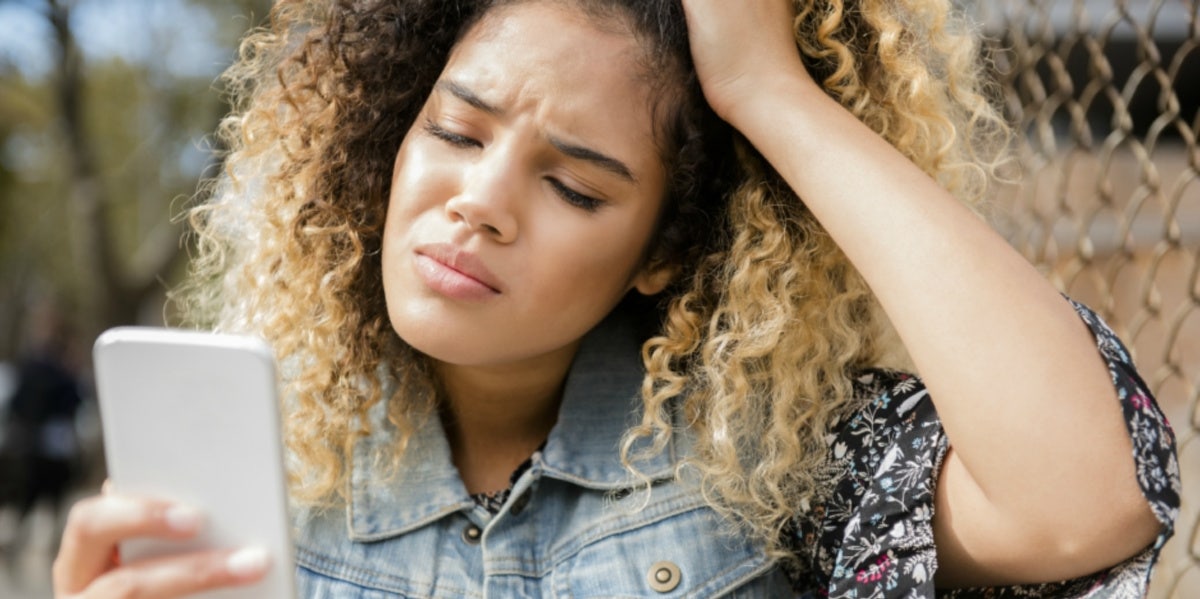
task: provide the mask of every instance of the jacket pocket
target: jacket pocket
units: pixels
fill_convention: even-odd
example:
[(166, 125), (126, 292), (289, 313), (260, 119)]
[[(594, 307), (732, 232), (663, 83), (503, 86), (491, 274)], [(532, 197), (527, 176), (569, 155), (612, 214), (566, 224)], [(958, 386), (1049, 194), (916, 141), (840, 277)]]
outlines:
[(582, 546), (555, 568), (553, 585), (557, 596), (577, 598), (712, 597), (786, 597), (793, 593), (781, 570), (766, 556), (761, 547), (729, 532), (712, 509), (702, 506), (663, 517), (639, 527), (615, 530)]

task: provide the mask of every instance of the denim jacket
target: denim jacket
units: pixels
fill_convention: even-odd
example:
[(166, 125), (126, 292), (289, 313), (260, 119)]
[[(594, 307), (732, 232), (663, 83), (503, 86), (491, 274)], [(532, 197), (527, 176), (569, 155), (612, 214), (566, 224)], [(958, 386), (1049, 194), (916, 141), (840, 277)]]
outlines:
[(1108, 366), (1133, 447), (1138, 484), (1162, 527), (1158, 540), (1138, 554), (1107, 569), (1072, 580), (1039, 584), (940, 591), (933, 587), (937, 563), (932, 522), (937, 475), (950, 444), (921, 379), (908, 374), (870, 369), (855, 377), (856, 408), (830, 430), (826, 463), (816, 469), (819, 493), (799, 508), (788, 534), (797, 561), (786, 574), (756, 543), (730, 535), (702, 498), (686, 467), (675, 477), (676, 466), (690, 449), (685, 427), (677, 422), (668, 450), (640, 467), (655, 483), (648, 497), (619, 461), (618, 441), (638, 411), (643, 374), (634, 327), (617, 312), (585, 337), (567, 378), (558, 422), (495, 516), (475, 504), (457, 475), (441, 425), (435, 417), (416, 430), (403, 470), (393, 479), (371, 468), (371, 449), (394, 441), (379, 413), (374, 435), (360, 443), (353, 458), (351, 498), (345, 509), (297, 515), (298, 587), (303, 597), (358, 598), (411, 597), (748, 597), (825, 596), (831, 599), (1087, 597), (1136, 597), (1145, 595), (1154, 562), (1172, 531), (1180, 504), (1181, 485), (1173, 431), (1116, 335), (1087, 306), (1072, 304), (1095, 337), (1099, 353)]
[(416, 428), (402, 471), (391, 479), (371, 467), (372, 449), (392, 442), (392, 433), (377, 417), (373, 435), (357, 445), (353, 459), (350, 499), (344, 510), (299, 513), (296, 524), (297, 585), (300, 597), (348, 598), (421, 597), (777, 597), (792, 594), (787, 578), (758, 545), (731, 534), (699, 494), (694, 481), (674, 477), (675, 464), (688, 445), (678, 432), (667, 450), (640, 467), (655, 482), (649, 496), (620, 464), (618, 442), (635, 415), (643, 373), (634, 327), (614, 315), (586, 336), (568, 374), (557, 424), (527, 470), (516, 481), (503, 508), (494, 516), (473, 502), (452, 463), (448, 443), (437, 417)]

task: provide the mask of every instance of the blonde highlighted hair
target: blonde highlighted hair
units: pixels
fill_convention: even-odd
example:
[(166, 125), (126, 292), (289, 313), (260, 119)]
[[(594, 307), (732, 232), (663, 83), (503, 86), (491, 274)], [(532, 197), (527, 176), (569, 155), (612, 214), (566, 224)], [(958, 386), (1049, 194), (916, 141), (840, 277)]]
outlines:
[[(302, 504), (328, 506), (344, 499), (352, 447), (371, 425), (368, 412), (381, 404), (399, 436), (390, 462), (402, 469), (404, 445), (414, 425), (436, 409), (437, 386), (423, 357), (394, 335), (388, 322), (378, 258), (393, 158), (459, 34), (497, 2), (349, 1), (305, 2), (282, 0), (273, 9), (271, 27), (247, 35), (238, 61), (224, 76), (235, 106), (217, 133), (229, 149), (224, 176), (209, 185), (207, 200), (189, 213), (197, 242), (190, 283), (176, 295), (194, 325), (263, 335), (283, 359), (286, 386), (285, 441), (293, 457), (292, 496)], [(834, 421), (856, 405), (850, 380), (857, 370), (880, 363), (889, 328), (865, 282), (803, 204), (749, 146), (697, 116), (699, 92), (686, 55), (663, 59), (681, 81), (664, 87), (664, 96), (684, 107), (664, 116), (664, 158), (674, 175), (669, 194), (674, 195), (650, 259), (676, 263), (680, 275), (664, 300), (660, 330), (643, 345), (645, 418), (626, 435), (621, 455), (634, 472), (642, 455), (631, 447), (649, 438), (648, 452), (662, 450), (679, 415), (696, 438), (688, 466), (697, 470), (708, 502), (779, 555), (786, 555), (781, 533), (800, 505), (817, 491), (814, 473), (826, 454), (823, 439)], [(1002, 156), (1009, 129), (988, 100), (977, 36), (942, 0), (798, 1), (795, 28), (799, 54), (829, 94), (967, 204), (980, 204)], [(677, 1), (627, 2), (605, 14), (606, 0), (573, 0), (596, 15), (632, 13), (630, 27), (640, 39), (675, 35), (677, 53), (687, 53), (681, 15)], [(721, 168), (707, 154), (726, 152)]]
[[(781, 558), (790, 555), (780, 538), (793, 516), (820, 493), (815, 476), (828, 453), (824, 438), (836, 421), (857, 407), (851, 381), (858, 370), (891, 362), (907, 365), (905, 354), (865, 281), (798, 198), (764, 167), (751, 151), (741, 153), (743, 182), (730, 197), (726, 227), (733, 237), (729, 246), (706, 256), (682, 293), (673, 299), (661, 333), (643, 346), (645, 415), (641, 424), (626, 435), (622, 453), (636, 465), (635, 441), (651, 439), (646, 455), (662, 449), (670, 435), (672, 414), (680, 410), (696, 438), (688, 465), (699, 473), (707, 501), (731, 522), (760, 538)], [(944, 0), (798, 1), (795, 29), (797, 44), (805, 62), (827, 93), (962, 201), (980, 212), (989, 186), (1007, 163), (1008, 125), (989, 100), (990, 90), (979, 38), (965, 19)]]

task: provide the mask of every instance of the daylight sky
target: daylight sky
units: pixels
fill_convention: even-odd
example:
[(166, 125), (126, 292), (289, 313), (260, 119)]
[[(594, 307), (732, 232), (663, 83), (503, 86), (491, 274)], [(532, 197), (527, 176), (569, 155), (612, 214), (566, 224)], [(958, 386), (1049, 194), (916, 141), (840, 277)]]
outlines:
[[(228, 16), (220, 17), (212, 10), (194, 6), (185, 0), (76, 0), (72, 25), (80, 46), (87, 59), (119, 57), (129, 62), (144, 64), (186, 76), (217, 76), (229, 59), (231, 50), (221, 47), (217, 40), (218, 28), (217, 18), (245, 21), (231, 4)], [(43, 13), (45, 4), (42, 0), (0, 0), (0, 62), (16, 66), (27, 78), (41, 78), (53, 68), (53, 33)]]
[[(194, 6), (186, 0), (74, 0), (73, 26), (86, 58), (116, 57), (186, 76), (216, 77), (230, 58), (230, 51), (217, 42), (219, 19), (228, 19), (243, 28), (246, 20), (230, 2), (228, 15), (218, 15), (219, 11)], [(41, 78), (53, 67), (51, 31), (40, 11), (44, 10), (45, 0), (0, 0), (0, 62), (14, 65), (30, 78)], [(1127, 0), (1126, 6), (1136, 20), (1143, 23), (1153, 6), (1160, 5), (1155, 32), (1158, 37), (1176, 39), (1186, 37), (1188, 3), (1177, 0)], [(1066, 29), (1074, 15), (1072, 7), (1076, 0), (1045, 0), (1046, 13), (1056, 29)], [(1101, 29), (1113, 14), (1114, 0), (1085, 0), (1091, 30)], [(1132, 36), (1132, 29), (1121, 22), (1113, 33), (1118, 37)], [(993, 9), (990, 1), (978, 6), (986, 13)], [(975, 5), (978, 0), (958, 0), (963, 5)]]

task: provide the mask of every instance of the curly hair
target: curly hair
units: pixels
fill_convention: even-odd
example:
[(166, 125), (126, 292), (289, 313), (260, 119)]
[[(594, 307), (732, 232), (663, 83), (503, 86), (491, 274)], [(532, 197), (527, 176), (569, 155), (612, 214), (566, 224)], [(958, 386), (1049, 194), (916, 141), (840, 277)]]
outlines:
[[(393, 158), (459, 37), (498, 1), (369, 0), (279, 1), (273, 9), (269, 27), (249, 33), (224, 79), (234, 106), (217, 133), (229, 149), (224, 175), (203, 188), (208, 198), (189, 213), (197, 247), (190, 282), (176, 293), (187, 321), (196, 326), (262, 335), (284, 359), (285, 431), (293, 501), (327, 507), (345, 499), (348, 460), (356, 441), (370, 430), (369, 412), (379, 405), (398, 434), (393, 454), (381, 457), (399, 468), (414, 425), (436, 411), (439, 389), (426, 358), (399, 339), (389, 326), (381, 279), (380, 249)], [(675, 415), (682, 415), (696, 439), (687, 465), (697, 469), (708, 503), (780, 556), (785, 554), (780, 534), (800, 505), (817, 491), (812, 474), (824, 455), (822, 437), (854, 404), (852, 373), (880, 361), (890, 329), (867, 285), (818, 222), (759, 155), (706, 107), (691, 65), (682, 10), (677, 0), (574, 0), (573, 5), (626, 27), (645, 47), (646, 73), (660, 73), (657, 140), (670, 177), (666, 205), (648, 261), (673, 265), (679, 274), (657, 305), (655, 330), (642, 347), (644, 420), (627, 432), (620, 452), (635, 474), (639, 460), (666, 447)], [(806, 0), (798, 2), (795, 29), (798, 52), (827, 93), (967, 204), (979, 205), (1002, 157), (1009, 130), (990, 102), (975, 34), (944, 0)]]
[[(779, 539), (798, 509), (821, 491), (813, 479), (826, 455), (824, 438), (833, 424), (856, 407), (852, 384), (855, 372), (889, 361), (908, 363), (888, 320), (864, 280), (796, 195), (749, 149), (739, 156), (741, 184), (729, 197), (724, 230), (730, 241), (708, 254), (670, 305), (661, 333), (643, 345), (645, 411), (641, 425), (626, 433), (622, 455), (634, 460), (664, 449), (671, 431), (672, 413), (681, 413), (696, 437), (688, 467), (697, 469), (706, 500), (731, 523), (764, 540), (773, 555), (790, 557)], [(799, 0), (793, 29), (802, 59), (827, 93), (967, 205), (980, 212), (990, 184), (1006, 165), (1010, 128), (988, 98), (995, 97), (980, 54), (979, 38), (962, 15), (955, 14), (946, 0)], [(636, 442), (647, 437), (653, 441), (644, 452), (632, 452)]]

